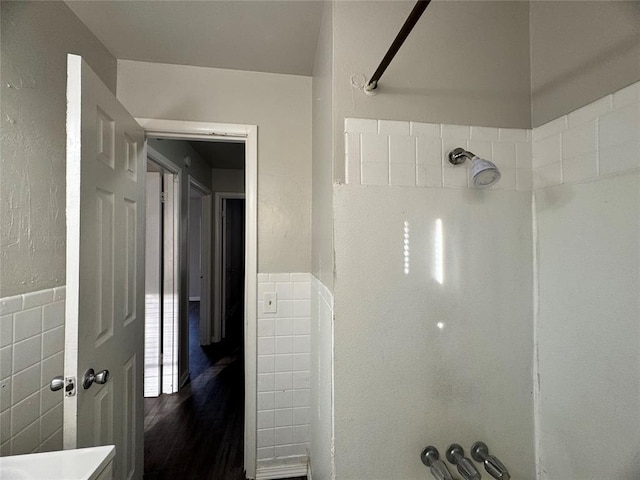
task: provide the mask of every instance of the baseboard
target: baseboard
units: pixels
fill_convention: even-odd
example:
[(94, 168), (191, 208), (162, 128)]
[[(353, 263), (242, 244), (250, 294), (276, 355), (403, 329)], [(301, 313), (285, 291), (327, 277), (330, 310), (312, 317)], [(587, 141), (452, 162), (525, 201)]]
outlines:
[(189, 301), (200, 301), (200, 296), (195, 296), (193, 297), (189, 297)]
[(262, 466), (258, 465), (256, 473), (256, 480), (268, 480), (283, 479), (307, 475), (308, 468), (306, 461), (306, 457), (304, 457), (305, 463), (276, 465), (270, 466)]

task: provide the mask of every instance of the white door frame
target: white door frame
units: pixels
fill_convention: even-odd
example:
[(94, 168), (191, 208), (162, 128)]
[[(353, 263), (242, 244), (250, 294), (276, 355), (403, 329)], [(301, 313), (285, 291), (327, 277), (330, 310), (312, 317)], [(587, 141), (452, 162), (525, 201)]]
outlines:
[(214, 327), (213, 332), (214, 342), (220, 342), (224, 337), (223, 313), (224, 311), (224, 282), (222, 264), (223, 264), (222, 249), (222, 217), (221, 212), (223, 199), (246, 199), (245, 193), (229, 192), (215, 192), (215, 251), (214, 255), (215, 257), (214, 284), (215, 298), (218, 300), (214, 308)]
[[(201, 263), (200, 296), (200, 320), (199, 324), (200, 342), (201, 345), (209, 345), (211, 342), (211, 300), (212, 296), (211, 281), (211, 251), (212, 247), (211, 234), (211, 213), (212, 191), (189, 174), (188, 178), (190, 187), (198, 191), (201, 195), (202, 208), (201, 217), (200, 243)], [(191, 197), (189, 194), (188, 201), (188, 211), (191, 212)], [(189, 236), (191, 233), (191, 225), (187, 224), (187, 230)], [(190, 222), (190, 214), (186, 219)], [(187, 245), (190, 246), (190, 241), (187, 241)], [(189, 286), (186, 291), (190, 292)], [(191, 278), (188, 274), (187, 279)]]
[(181, 229), (180, 206), (182, 178), (182, 169), (147, 143), (147, 157), (152, 161), (162, 167), (176, 178), (172, 187), (168, 189), (169, 193), (166, 199), (164, 216), (171, 219), (173, 235), (164, 234), (163, 238), (164, 278), (162, 289), (163, 295), (163, 315), (161, 320), (163, 333), (162, 358), (162, 393), (169, 394), (177, 392), (179, 387), (179, 323), (181, 314), (180, 307), (180, 280), (181, 263), (178, 249)]
[(245, 309), (244, 316), (245, 374), (244, 466), (248, 478), (255, 478), (256, 469), (257, 373), (257, 222), (257, 164), (258, 154), (257, 149), (258, 129), (256, 125), (247, 125), (137, 118), (138, 123), (142, 126), (147, 135), (168, 138), (222, 140), (245, 140)]

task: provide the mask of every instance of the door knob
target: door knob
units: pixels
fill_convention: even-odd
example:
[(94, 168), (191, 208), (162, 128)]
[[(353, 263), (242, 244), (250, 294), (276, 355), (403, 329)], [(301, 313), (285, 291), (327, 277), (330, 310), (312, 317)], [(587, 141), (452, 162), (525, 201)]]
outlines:
[(50, 390), (53, 391), (57, 391), (63, 388), (65, 384), (65, 381), (63, 376), (56, 376), (51, 380), (50, 385)]
[(97, 373), (95, 373), (94, 369), (90, 368), (85, 373), (83, 379), (83, 387), (86, 391), (94, 382), (98, 384), (106, 384), (110, 377), (110, 374), (108, 370), (103, 370)]

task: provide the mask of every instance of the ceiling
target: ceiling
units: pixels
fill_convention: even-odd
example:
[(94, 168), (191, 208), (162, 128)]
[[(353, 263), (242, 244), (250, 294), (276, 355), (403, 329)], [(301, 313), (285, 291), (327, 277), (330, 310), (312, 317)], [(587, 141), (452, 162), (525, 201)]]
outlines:
[(278, 0), (218, 0), (196, 1), (183, 0), (163, 1), (110, 1), (85, 0), (65, 2), (116, 58), (120, 59), (299, 75), (311, 76), (322, 13), (322, 2), (313, 0), (282, 1)]
[(188, 141), (189, 145), (200, 154), (203, 158), (209, 162), (211, 168), (222, 169), (244, 169), (245, 151), (245, 142), (222, 142), (200, 141)]

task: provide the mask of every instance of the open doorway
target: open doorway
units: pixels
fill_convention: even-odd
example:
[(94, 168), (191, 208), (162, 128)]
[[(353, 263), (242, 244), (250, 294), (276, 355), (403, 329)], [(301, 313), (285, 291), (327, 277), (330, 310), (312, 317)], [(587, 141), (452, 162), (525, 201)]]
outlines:
[[(230, 230), (225, 235), (229, 249), (230, 278), (233, 284), (228, 287), (230, 303), (224, 304), (231, 313), (222, 330), (214, 327), (213, 312), (219, 310), (221, 297), (215, 294), (211, 272), (215, 266), (213, 234), (219, 234), (212, 225), (214, 214), (211, 201), (216, 190), (236, 190), (235, 194), (244, 197), (245, 173), (245, 142), (235, 142), (236, 148), (215, 145), (222, 142), (204, 142), (191, 139), (165, 139), (149, 139), (150, 148), (177, 164), (184, 174), (180, 183), (184, 188), (177, 227), (181, 234), (173, 257), (182, 281), (178, 301), (181, 310), (175, 343), (178, 347), (179, 382), (174, 393), (145, 399), (145, 478), (181, 478), (187, 472), (194, 478), (244, 478), (245, 453), (245, 328), (245, 216), (244, 199), (241, 206), (231, 205)], [(234, 151), (236, 168), (216, 168), (225, 166), (215, 162), (228, 150)], [(214, 330), (225, 331), (217, 339)]]

